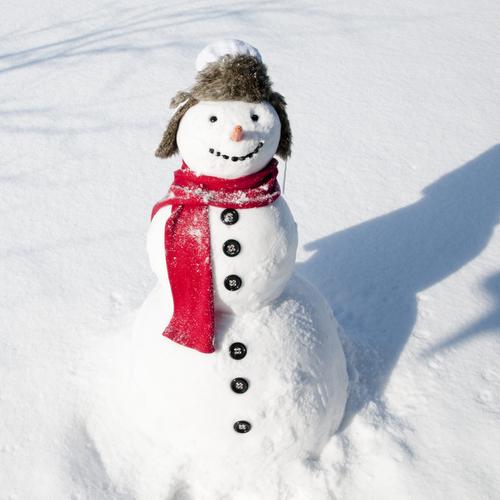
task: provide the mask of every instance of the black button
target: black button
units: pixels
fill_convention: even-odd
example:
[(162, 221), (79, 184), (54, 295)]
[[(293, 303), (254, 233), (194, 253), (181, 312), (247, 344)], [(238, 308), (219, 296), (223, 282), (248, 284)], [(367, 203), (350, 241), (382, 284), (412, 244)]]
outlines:
[(241, 247), (238, 241), (234, 240), (230, 239), (232, 240), (227, 240), (223, 245), (223, 251), (226, 256), (233, 257), (239, 254), (241, 249)]
[(248, 389), (248, 381), (243, 378), (236, 378), (232, 380), (231, 385), (231, 389), (236, 393), (241, 394), (245, 393)]
[(244, 358), (246, 356), (247, 352), (246, 346), (242, 343), (236, 342), (231, 345), (229, 349), (230, 355), (233, 359), (239, 360)]
[(245, 421), (237, 421), (234, 425), (234, 430), (239, 433), (245, 433), (249, 432), (251, 428), (251, 424), (249, 422)]
[(236, 275), (230, 275), (225, 278), (224, 283), (225, 286), (227, 290), (234, 291), (238, 290), (241, 286), (242, 282), (241, 278)]
[(229, 208), (224, 210), (221, 214), (221, 219), (223, 223), (227, 225), (231, 225), (235, 224), (238, 220), (239, 216), (237, 211)]

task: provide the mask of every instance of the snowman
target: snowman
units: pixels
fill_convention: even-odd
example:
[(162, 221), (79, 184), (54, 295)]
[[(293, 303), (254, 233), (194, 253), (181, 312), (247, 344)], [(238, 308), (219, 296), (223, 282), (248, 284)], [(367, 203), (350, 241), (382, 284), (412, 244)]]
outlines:
[(189, 91), (178, 93), (170, 104), (177, 109), (169, 123), (156, 155), (165, 159), (179, 152), (183, 162), (166, 197), (154, 207), (147, 245), (151, 266), (160, 281), (145, 302), (136, 323), (132, 376), (134, 388), (149, 418), (160, 429), (165, 446), (174, 448), (199, 461), (205, 459), (223, 470), (231, 470), (233, 479), (257, 461), (270, 464), (278, 457), (315, 459), (342, 421), (348, 392), (346, 365), (337, 323), (325, 299), (313, 285), (293, 272), (298, 241), (296, 224), (277, 183), (278, 165), (275, 154), (285, 161), (291, 154), (291, 132), (283, 96), (274, 91), (258, 50), (238, 40), (227, 40), (209, 46), (198, 56), (196, 81)]

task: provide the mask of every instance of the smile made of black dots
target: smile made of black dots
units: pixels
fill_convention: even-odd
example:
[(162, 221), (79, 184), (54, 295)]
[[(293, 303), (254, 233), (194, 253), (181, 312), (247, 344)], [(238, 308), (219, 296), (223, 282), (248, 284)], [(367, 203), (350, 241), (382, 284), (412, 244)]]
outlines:
[(256, 148), (253, 152), (249, 153), (245, 156), (241, 156), (241, 157), (224, 155), (219, 152), (215, 152), (215, 150), (213, 149), (209, 149), (210, 153), (216, 155), (214, 156), (219, 156), (226, 160), (230, 158), (233, 162), (246, 160), (248, 158), (252, 158), (254, 154), (257, 154), (262, 147), (264, 143), (263, 142), (259, 142), (258, 146)]

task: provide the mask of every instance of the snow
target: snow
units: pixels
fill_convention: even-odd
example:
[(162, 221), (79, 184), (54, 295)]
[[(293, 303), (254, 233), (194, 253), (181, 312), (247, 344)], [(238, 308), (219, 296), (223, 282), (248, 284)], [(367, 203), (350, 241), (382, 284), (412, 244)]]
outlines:
[[(354, 383), (344, 424), (325, 449), (320, 462), (295, 465), (286, 473), (299, 479), (310, 477), (311, 469), (326, 476), (328, 490), (338, 499), (496, 499), (500, 490), (500, 373), (499, 369), (500, 185), (498, 26), (500, 11), (497, 1), (414, 2), (389, 0), (334, 2), (193, 2), (188, 5), (128, 0), (113, 3), (22, 0), (2, 3), (0, 66), (2, 255), (0, 381), (0, 499), (103, 499), (138, 500), (202, 498), (190, 485), (176, 482), (175, 464), (160, 471), (150, 457), (158, 456), (157, 444), (139, 435), (122, 435), (128, 455), (118, 460), (115, 449), (94, 443), (91, 436), (103, 396), (122, 375), (124, 342), (143, 302), (156, 283), (145, 249), (150, 209), (164, 196), (180, 159), (158, 160), (153, 156), (170, 115), (169, 98), (193, 82), (197, 53), (210, 42), (235, 37), (258, 47), (277, 91), (286, 96), (294, 140), (293, 155), (287, 166), (286, 198), (299, 227), (298, 273), (312, 281), (327, 299), (346, 335), (345, 348)], [(126, 460), (128, 472), (150, 470), (137, 492), (125, 487), (133, 479), (113, 468)], [(269, 483), (269, 498), (293, 498), (295, 493)], [(141, 418), (142, 407), (130, 407), (118, 429)]]
[(201, 51), (196, 60), (196, 70), (199, 71), (203, 70), (207, 64), (214, 62), (220, 57), (226, 55), (235, 55), (239, 54), (248, 55), (255, 57), (262, 62), (261, 56), (258, 50), (245, 42), (233, 39), (226, 39), (228, 40), (223, 40), (210, 44)]

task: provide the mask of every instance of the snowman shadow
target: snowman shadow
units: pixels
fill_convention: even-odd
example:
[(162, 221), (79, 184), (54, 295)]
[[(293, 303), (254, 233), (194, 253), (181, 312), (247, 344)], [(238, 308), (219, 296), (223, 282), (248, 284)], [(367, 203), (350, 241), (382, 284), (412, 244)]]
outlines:
[[(317, 251), (308, 261), (296, 265), (297, 272), (313, 282), (326, 297), (337, 318), (347, 333), (343, 340), (350, 371), (351, 393), (342, 429), (348, 426), (354, 416), (371, 400), (379, 403), (390, 376), (415, 325), (418, 311), (417, 294), (448, 277), (479, 255), (486, 246), (500, 217), (500, 145), (496, 145), (475, 159), (444, 176), (424, 189), (422, 199), (413, 204), (339, 232), (306, 245), (305, 249)], [(481, 329), (474, 328), (458, 333), (446, 346), (481, 333)]]
[(493, 298), (497, 305), (496, 309), (464, 329), (454, 335), (450, 338), (428, 349), (422, 356), (429, 357), (438, 352), (459, 344), (476, 335), (497, 330), (500, 324), (500, 272), (483, 281), (483, 286)]

